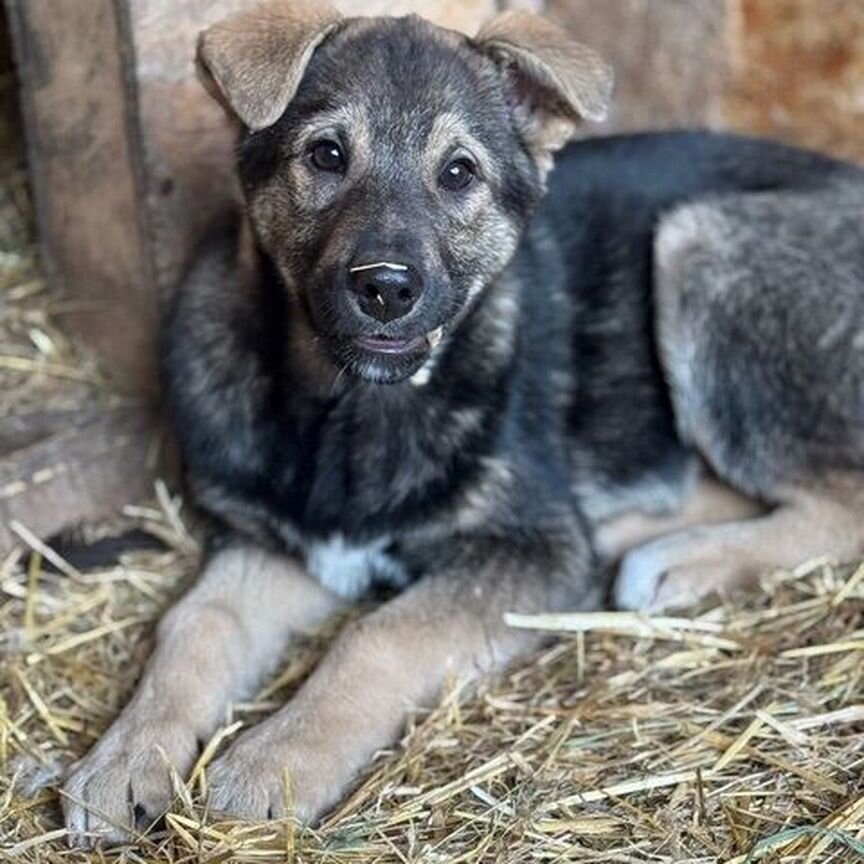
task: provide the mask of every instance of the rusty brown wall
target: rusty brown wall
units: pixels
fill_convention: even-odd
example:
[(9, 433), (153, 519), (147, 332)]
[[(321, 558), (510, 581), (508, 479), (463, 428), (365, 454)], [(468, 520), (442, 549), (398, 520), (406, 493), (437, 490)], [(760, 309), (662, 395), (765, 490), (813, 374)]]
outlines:
[(738, 0), (730, 23), (728, 43), (729, 82), (721, 119), (730, 127), (778, 137), (864, 161), (864, 0)]
[(602, 131), (701, 125), (766, 135), (864, 161), (864, 0), (548, 0), (547, 12), (606, 55), (616, 68), (618, 81), (614, 112)]

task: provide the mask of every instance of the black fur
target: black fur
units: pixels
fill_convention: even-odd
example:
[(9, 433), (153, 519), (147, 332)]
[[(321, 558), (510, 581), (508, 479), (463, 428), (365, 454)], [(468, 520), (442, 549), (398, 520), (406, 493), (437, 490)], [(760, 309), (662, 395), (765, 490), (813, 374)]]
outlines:
[[(693, 453), (679, 438), (652, 331), (652, 242), (660, 215), (682, 202), (731, 192), (808, 188), (861, 173), (843, 163), (771, 143), (709, 133), (671, 133), (589, 140), (566, 148), (549, 179), (549, 192), (498, 285), (517, 285), (518, 308), (503, 352), (489, 353), (490, 297), (473, 308), (448, 343), (426, 387), (353, 382), (329, 398), (312, 398), (285, 356), (292, 309), (277, 270), (260, 252), (259, 279), (251, 295), (214, 288), (219, 279), (231, 279), (232, 245), (218, 236), (178, 299), (168, 324), (165, 369), (171, 406), (191, 477), (203, 503), (227, 522), (300, 554), (309, 539), (339, 534), (359, 543), (381, 535), (393, 539), (388, 553), (404, 559), (415, 578), (432, 565), (435, 554), (424, 538), (453, 542), (449, 517), (494, 457), (511, 472), (486, 520), (485, 531), (493, 536), (523, 535), (592, 509), (591, 490), (626, 498), (629, 487), (648, 482), (680, 483)], [(473, 421), (457, 434), (453, 420), (473, 411)]]

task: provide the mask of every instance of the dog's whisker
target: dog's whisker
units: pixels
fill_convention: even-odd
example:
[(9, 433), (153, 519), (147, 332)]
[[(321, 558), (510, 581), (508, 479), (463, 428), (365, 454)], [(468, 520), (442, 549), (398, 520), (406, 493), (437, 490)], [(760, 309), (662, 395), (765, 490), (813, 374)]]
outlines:
[(332, 397), (337, 394), (340, 383), (346, 375), (348, 367), (347, 365), (342, 365), (338, 370), (330, 389), (330, 396)]

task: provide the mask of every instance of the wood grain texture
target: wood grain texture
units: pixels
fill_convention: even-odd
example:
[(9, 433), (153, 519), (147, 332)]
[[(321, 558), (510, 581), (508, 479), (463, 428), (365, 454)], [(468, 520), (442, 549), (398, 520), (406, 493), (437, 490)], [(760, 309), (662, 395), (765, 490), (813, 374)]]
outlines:
[(603, 0), (548, 0), (547, 15), (565, 26), (579, 39), (597, 50), (615, 68), (616, 84), (612, 112), (605, 124), (584, 126), (586, 134), (699, 125), (719, 125), (721, 118), (723, 93), (726, 85), (726, 44), (730, 0)]
[(864, 0), (603, 0), (548, 0), (548, 14), (568, 27), (575, 35), (601, 52), (616, 68), (617, 84), (613, 111), (606, 125), (585, 127), (585, 133), (701, 126), (766, 136), (864, 162)]
[(0, 556), (20, 540), (8, 527), (15, 519), (39, 537), (48, 537), (67, 527), (108, 516), (122, 506), (149, 493), (159, 458), (159, 427), (153, 412), (145, 408), (130, 407), (111, 411), (83, 409), (73, 414), (65, 412), (60, 415), (38, 414), (21, 418), (7, 418), (0, 422), (0, 444), (13, 445), (15, 449), (0, 453)]
[(53, 288), (64, 299), (61, 307), (64, 323), (103, 359), (103, 368), (121, 388), (138, 392), (153, 390), (155, 379), (155, 336), (157, 315), (145, 213), (141, 206), (140, 139), (130, 61), (129, 40), (121, 4), (106, 0), (6, 0), (21, 85), (31, 179), (37, 205), (43, 260)]
[(236, 208), (239, 200), (233, 177), (233, 147), (239, 130), (197, 80), (194, 59), (198, 33), (209, 25), (250, 5), (250, 0), (189, 0), (180, 5), (172, 0), (136, 0), (127, 4), (134, 51), (134, 67), (140, 123), (144, 192), (142, 200), (153, 239), (153, 275), (158, 293), (163, 297), (176, 285), (207, 226), (228, 209)]
[(730, 20), (729, 45), (729, 85), (724, 95), (723, 120), (731, 128), (772, 136), (864, 163), (864, 0), (735, 0)]

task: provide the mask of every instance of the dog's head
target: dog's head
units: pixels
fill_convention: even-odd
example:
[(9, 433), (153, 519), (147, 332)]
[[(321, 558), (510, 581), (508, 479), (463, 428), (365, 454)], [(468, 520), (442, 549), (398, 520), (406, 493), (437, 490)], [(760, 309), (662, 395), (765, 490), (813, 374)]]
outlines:
[(245, 126), (238, 167), (258, 242), (274, 260), (289, 291), (332, 361), (366, 380), (389, 383), (405, 379), (420, 368), (439, 339), (447, 335), (513, 255), (520, 234), (541, 195), (553, 152), (571, 138), (581, 118), (602, 119), (611, 91), (611, 70), (593, 53), (552, 24), (528, 13), (510, 12), (495, 18), (472, 39), (416, 18), (343, 18), (320, 1), (274, 0), (214, 26), (200, 36), (199, 61), (219, 97)]

